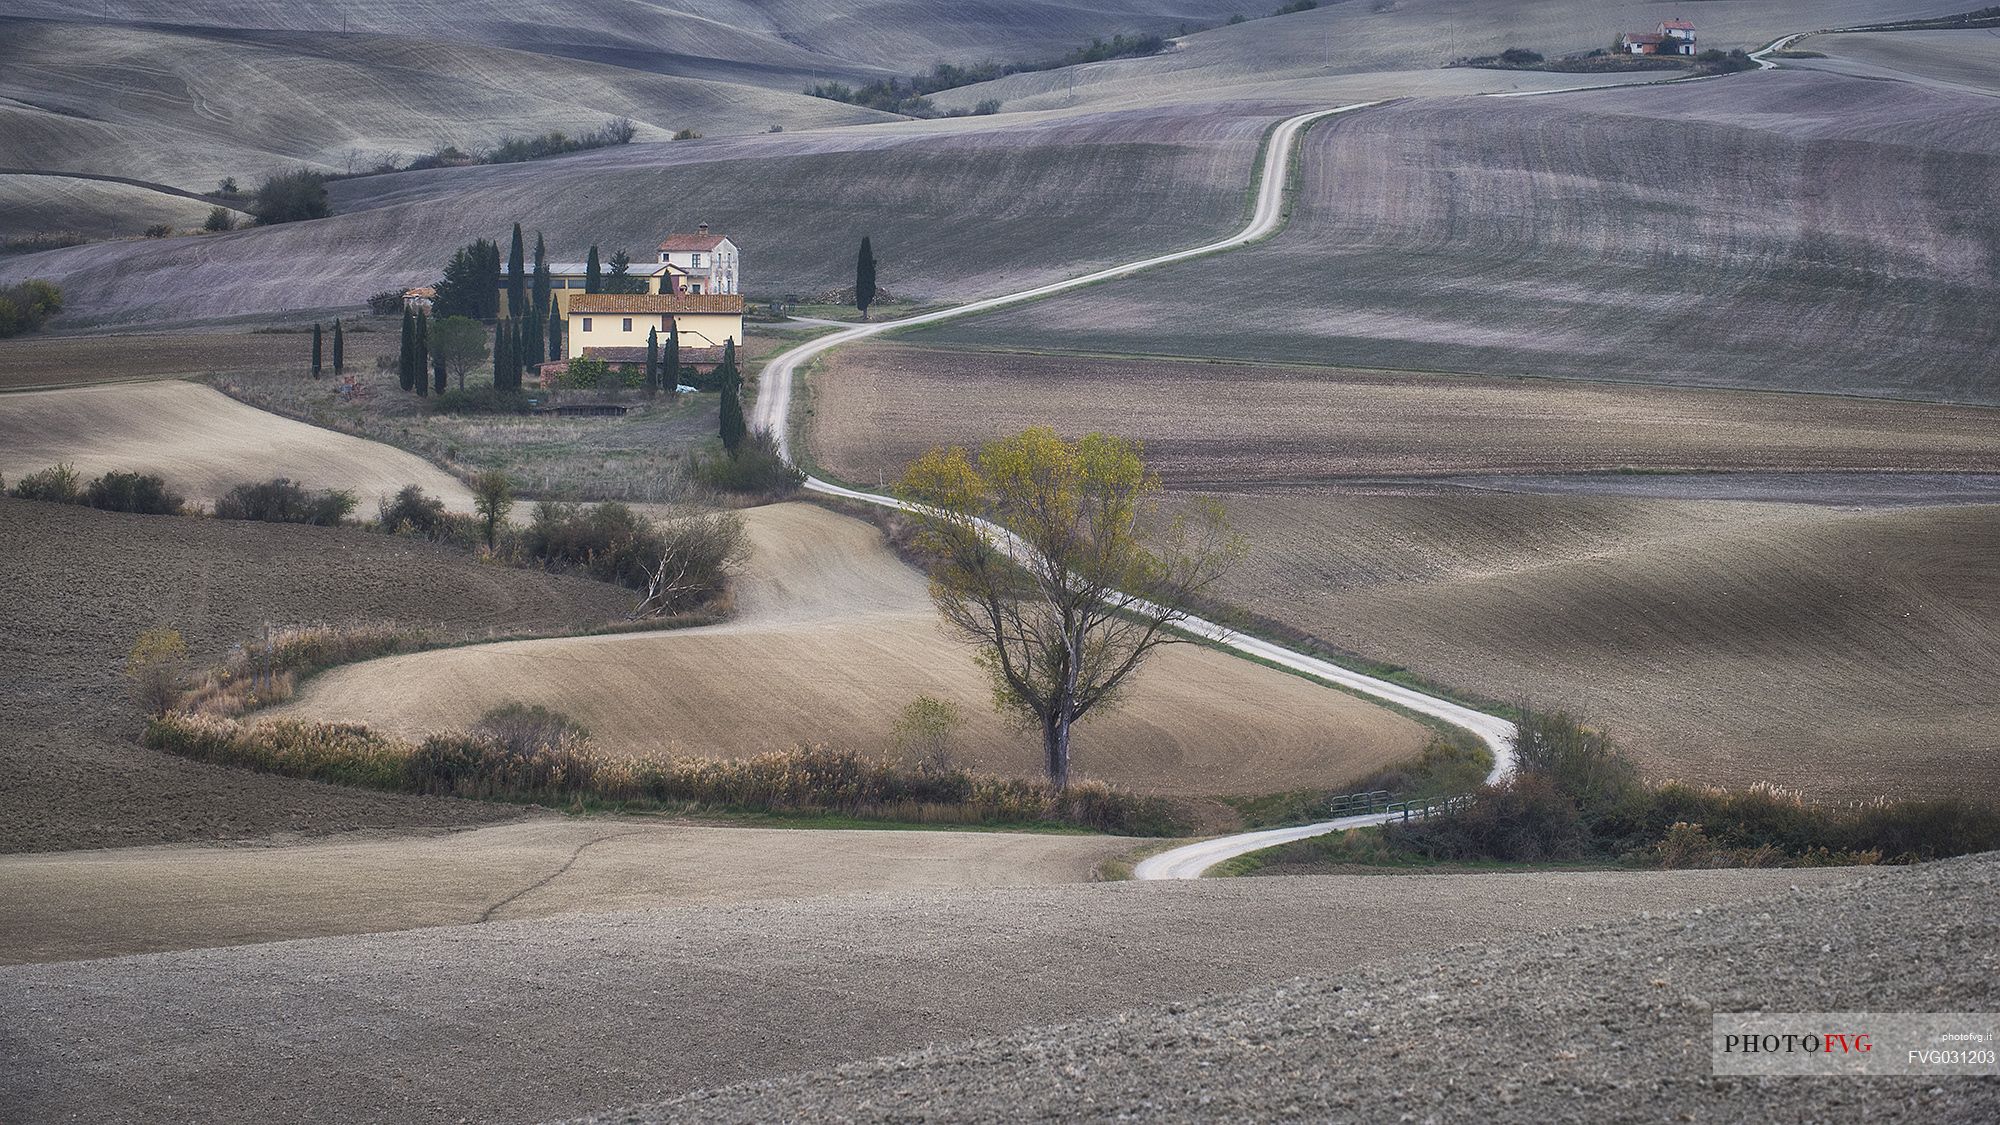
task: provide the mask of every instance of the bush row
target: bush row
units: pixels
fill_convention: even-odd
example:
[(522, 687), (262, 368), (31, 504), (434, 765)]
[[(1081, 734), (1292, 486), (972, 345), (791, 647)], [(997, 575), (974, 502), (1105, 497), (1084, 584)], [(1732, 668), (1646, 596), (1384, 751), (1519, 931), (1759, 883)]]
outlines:
[(1645, 784), (1632, 760), (1607, 735), (1586, 728), (1570, 715), (1522, 709), (1517, 744), (1517, 774), (1500, 785), (1482, 788), (1468, 806), (1449, 815), (1385, 831), (1389, 844), (1432, 859), (1538, 861), (1600, 858), (1663, 866), (1760, 866), (1926, 860), (2000, 848), (2000, 807), (1963, 800), (1880, 801), (1846, 807), (1809, 803), (1799, 794), (1767, 786), (1730, 790), (1677, 783)]
[(1078, 783), (1060, 792), (1041, 782), (975, 775), (963, 770), (922, 771), (868, 759), (851, 750), (812, 746), (736, 759), (684, 757), (609, 757), (593, 752), (585, 735), (566, 725), (538, 737), (510, 737), (491, 729), (431, 735), (414, 746), (357, 724), (268, 720), (256, 724), (174, 712), (149, 719), (144, 740), (149, 747), (196, 760), (330, 782), (425, 795), (577, 806), (600, 804), (649, 809), (754, 811), (790, 814), (828, 814), (929, 823), (1061, 825), (1129, 835), (1174, 834), (1184, 830), (1173, 807), (1160, 799), (1134, 796), (1097, 783)]
[(143, 514), (179, 514), (185, 507), (183, 499), (169, 489), (161, 476), (121, 471), (108, 472), (86, 483), (72, 465), (62, 463), (21, 477), (6, 493), (15, 498), (42, 502), (83, 505), (106, 510)]

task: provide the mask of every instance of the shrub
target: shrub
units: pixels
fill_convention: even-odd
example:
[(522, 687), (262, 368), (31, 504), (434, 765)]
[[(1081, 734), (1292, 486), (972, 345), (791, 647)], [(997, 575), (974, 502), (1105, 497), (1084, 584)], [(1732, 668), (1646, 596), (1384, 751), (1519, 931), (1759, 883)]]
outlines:
[(321, 218), (331, 214), (323, 175), (309, 169), (302, 168), (269, 176), (255, 193), (249, 208), (260, 224), (268, 225)]
[(377, 292), (366, 299), (369, 309), (374, 315), (387, 316), (399, 315), (404, 309), (403, 290), (391, 289)]
[(974, 115), (993, 115), (999, 113), (1002, 105), (1000, 99), (988, 98), (980, 101), (976, 104), (973, 111)]
[(579, 357), (568, 361), (566, 368), (557, 380), (557, 387), (572, 389), (597, 389), (608, 381), (617, 380), (622, 387), (623, 377), (614, 372), (608, 361), (591, 357)]
[(513, 702), (489, 709), (475, 725), (474, 732), (496, 740), (515, 752), (522, 753), (538, 747), (555, 746), (567, 740), (588, 741), (589, 730), (565, 714), (541, 706)]
[(330, 489), (314, 494), (301, 485), (281, 477), (266, 482), (240, 484), (216, 501), (214, 512), (216, 518), (333, 526), (340, 524), (357, 506), (357, 498), (350, 491)]
[(191, 714), (215, 717), (231, 717), (289, 699), (298, 679), (333, 666), (414, 650), (426, 644), (430, 633), (391, 623), (363, 623), (342, 625), (299, 625), (274, 628), (253, 641), (236, 647), (224, 663), (208, 671), (181, 702), (180, 709)]
[(546, 501), (537, 504), (532, 522), (519, 536), (517, 550), (529, 560), (549, 570), (582, 570), (597, 578), (641, 590), (646, 590), (657, 562), (667, 554), (667, 544), (659, 528), (623, 504), (610, 501), (587, 508), (574, 504)]
[(139, 514), (166, 515), (178, 514), (183, 508), (183, 498), (169, 490), (163, 478), (157, 475), (123, 471), (111, 471), (90, 482), (83, 501), (93, 508)]
[(61, 290), (51, 282), (39, 279), (29, 279), (0, 289), (0, 338), (25, 334), (39, 330), (49, 318), (62, 310), (64, 299)]
[(39, 231), (31, 234), (8, 236), (0, 239), (0, 254), (29, 253), (80, 245), (90, 241), (83, 233), (72, 231)]
[(961, 770), (926, 775), (866, 759), (850, 750), (814, 745), (738, 759), (675, 757), (602, 757), (593, 752), (577, 727), (552, 712), (527, 707), (500, 709), (509, 738), (483, 731), (431, 735), (414, 747), (359, 725), (275, 720), (249, 725), (227, 719), (168, 712), (149, 721), (144, 740), (149, 747), (194, 759), (320, 780), (428, 795), (543, 802), (595, 801), (647, 808), (709, 808), (853, 816), (941, 823), (1054, 823), (1124, 834), (1171, 835), (1186, 830), (1173, 806), (1157, 798), (1136, 797), (1089, 781), (1059, 792), (1040, 781), (973, 776)]
[(159, 223), (150, 225), (144, 230), (144, 236), (149, 239), (163, 239), (168, 237), (174, 232), (169, 224)]
[(378, 524), (382, 530), (394, 533), (412, 533), (434, 538), (445, 529), (447, 518), (444, 502), (425, 493), (420, 485), (407, 485), (392, 497), (383, 497), (379, 502)]
[(697, 479), (710, 487), (729, 492), (775, 499), (795, 492), (804, 479), (804, 474), (784, 460), (777, 450), (775, 439), (767, 432), (760, 431), (749, 438), (733, 456), (725, 454), (705, 460), (697, 469)]
[(1585, 728), (1575, 717), (1563, 711), (1543, 712), (1522, 703), (1517, 724), (1516, 763), (1522, 774), (1544, 778), (1560, 793), (1574, 802), (1587, 824), (1612, 827), (1625, 825), (1645, 796), (1636, 764), (1605, 734)]
[(1592, 839), (1574, 801), (1548, 778), (1523, 773), (1499, 785), (1481, 789), (1470, 804), (1452, 814), (1386, 830), (1390, 838), (1434, 859), (1459, 860), (1490, 859), (1513, 861), (1538, 861), (1579, 858), (1591, 852)]
[(128, 655), (125, 669), (135, 700), (148, 715), (158, 716), (172, 711), (180, 700), (182, 687), (188, 671), (188, 651), (180, 632), (170, 628), (161, 627), (146, 630), (139, 635)]
[(82, 502), (83, 492), (82, 479), (71, 464), (60, 463), (52, 467), (21, 477), (8, 492), (13, 498), (52, 503), (77, 504)]
[(962, 709), (955, 702), (919, 695), (903, 709), (892, 729), (897, 749), (905, 765), (921, 775), (940, 775), (954, 772), (959, 768), (951, 747), (953, 739), (965, 721)]
[(687, 508), (676, 511), (654, 525), (659, 537), (660, 553), (644, 583), (645, 596), (634, 616), (667, 616), (682, 613), (714, 601), (724, 593), (730, 572), (749, 555), (743, 520), (738, 513)]
[(212, 208), (203, 225), (203, 230), (211, 233), (226, 232), (234, 229), (235, 223), (233, 215), (229, 209), (219, 206)]
[(677, 141), (684, 140), (701, 139), (703, 134), (691, 128), (683, 128), (678, 130), (673, 134), (671, 139)]

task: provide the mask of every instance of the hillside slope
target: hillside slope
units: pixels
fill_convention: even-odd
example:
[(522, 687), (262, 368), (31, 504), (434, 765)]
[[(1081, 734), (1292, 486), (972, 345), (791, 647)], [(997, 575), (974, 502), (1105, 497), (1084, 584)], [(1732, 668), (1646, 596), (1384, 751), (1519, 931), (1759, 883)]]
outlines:
[[(360, 722), (407, 734), (470, 725), (488, 708), (509, 701), (536, 703), (571, 714), (609, 752), (738, 756), (820, 742), (874, 756), (894, 755), (893, 724), (902, 708), (921, 693), (959, 703), (966, 720), (953, 752), (970, 766), (1010, 776), (1041, 775), (1038, 739), (992, 709), (990, 683), (967, 647), (944, 633), (919, 573), (896, 558), (873, 525), (805, 504), (786, 504), (749, 511), (753, 558), (737, 587), (738, 614), (723, 625), (678, 631), (481, 645), (394, 657), (338, 668), (316, 678), (277, 715)], [(1344, 783), (1420, 751), (1430, 733), (1414, 721), (1324, 686), (1210, 650), (1174, 645), (1155, 654), (1114, 709), (1087, 717), (1075, 734), (1075, 773), (1137, 791), (1179, 796), (1249, 795)]]
[[(1391, 877), (1346, 876), (893, 893), (580, 916), (49, 965), (0, 967), (0, 1007), (17, 1016), (0, 1030), (12, 1065), (0, 1069), (0, 1098), (26, 1122), (116, 1119), (126, 1106), (146, 1105), (151, 1120), (247, 1123), (533, 1121), (1018, 1029), (1247, 988), (1304, 973), (1342, 973), (1381, 959), (1655, 910), (1682, 909), (1859, 877), (1855, 868), (1812, 871), (1582, 872)], [(775, 1109), (762, 1120), (828, 1120)]]
[(1911, 85), (1780, 70), (1682, 86), (1525, 99), (1404, 102), (1319, 125), (1305, 141), (1303, 189), (1289, 228), (1268, 243), (1216, 259), (1172, 267), (1081, 293), (927, 330), (916, 339), (1061, 348), (1269, 359), (1406, 369), (1542, 375), (1999, 402), (2000, 213), (1990, 206), (1990, 185), (2000, 181), (2000, 102)]
[(334, 218), (194, 239), (92, 245), (0, 260), (0, 280), (34, 275), (58, 281), (73, 297), (64, 324), (151, 322), (359, 304), (372, 292), (435, 280), (454, 248), (477, 237), (504, 238), (512, 220), (545, 233), (553, 255), (575, 261), (594, 242), (608, 255), (622, 246), (643, 260), (663, 234), (705, 221), (739, 241), (746, 290), (755, 296), (810, 295), (852, 283), (855, 246), (872, 235), (883, 289), (898, 296), (938, 298), (990, 292), (1197, 242), (1240, 221), (1253, 157), (1273, 113), (1188, 109), (995, 124), (995, 119), (625, 146), (550, 161), (371, 177), (336, 185)]
[(627, 613), (631, 601), (623, 590), (597, 582), (479, 564), (422, 543), (354, 530), (107, 513), (84, 508), (0, 499), (0, 540), (8, 545), (10, 592), (0, 616), (0, 708), (34, 720), (0, 723), (0, 852), (57, 850), (413, 826), (459, 826), (513, 818), (519, 810), (470, 802), (425, 800), (209, 766), (144, 749), (136, 743), (142, 726), (121, 672), (137, 633), (160, 624), (182, 631), (197, 663), (215, 662), (268, 624), (394, 620), (438, 626), (453, 634), (588, 627)]
[[(1999, 965), (1987, 922), (2000, 908), (2000, 863), (1991, 854), (1749, 901), (1592, 926), (1553, 937), (1493, 941), (1187, 1005), (1160, 1007), (703, 1094), (661, 1106), (595, 1115), (591, 1125), (870, 1119), (888, 1105), (911, 1120), (969, 1122), (1036, 1120), (1373, 1120), (1385, 1104), (1428, 1117), (1522, 1125), (1559, 1121), (1658, 1120), (1762, 1120), (1977, 1121), (2000, 1115), (2000, 1085), (1986, 1078), (1924, 1076), (1812, 1079), (1714, 1077), (1710, 1061), (1711, 1012), (1985, 1012)], [(1880, 955), (1887, 948), (1923, 951), (1907, 958)]]
[(892, 116), (817, 98), (708, 77), (683, 77), (505, 48), (355, 34), (211, 32), (0, 19), (0, 166), (118, 174), (208, 192), (226, 175), (251, 188), (267, 173), (301, 165), (335, 173), (366, 171), (385, 159), (400, 163), (451, 144), (469, 152), (488, 149), (503, 139), (557, 131), (580, 136), (619, 116), (636, 122), (638, 142), (663, 141), (682, 127), (720, 136), (892, 120)]
[(472, 494), (460, 481), (415, 455), (367, 440), (298, 422), (246, 406), (206, 386), (172, 381), (27, 392), (0, 396), (0, 472), (11, 479), (67, 461), (87, 478), (112, 470), (158, 472), (187, 499), (206, 505), (239, 484), (285, 476), (314, 489), (341, 488), (356, 493), (358, 516), (373, 516), (379, 498), (415, 483), (456, 511), (471, 512)]

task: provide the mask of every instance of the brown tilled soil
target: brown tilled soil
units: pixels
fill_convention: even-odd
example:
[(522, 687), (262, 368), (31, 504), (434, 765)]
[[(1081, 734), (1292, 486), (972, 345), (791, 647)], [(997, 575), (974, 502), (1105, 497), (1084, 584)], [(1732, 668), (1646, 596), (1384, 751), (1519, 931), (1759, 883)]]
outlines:
[[(900, 711), (920, 693), (957, 702), (966, 720), (953, 752), (975, 768), (1016, 776), (1041, 776), (1038, 741), (992, 708), (990, 683), (967, 646), (946, 635), (920, 575), (889, 550), (876, 526), (811, 505), (783, 503), (746, 512), (754, 553), (736, 587), (738, 612), (728, 623), (697, 629), (500, 643), (396, 656), (335, 669), (312, 681), (280, 714), (319, 719), (363, 721), (405, 735), (463, 726), (497, 703), (518, 700), (560, 709), (587, 725), (600, 748), (613, 752), (739, 756), (815, 742), (893, 754), (893, 725)], [(1174, 797), (1262, 794), (1345, 783), (1420, 751), (1431, 733), (1420, 724), (1362, 699), (1216, 651), (1177, 644), (1156, 651), (1116, 708), (1087, 716), (1074, 737), (1075, 769), (1080, 777)]]
[(209, 387), (178, 381), (158, 381), (111, 386), (91, 386), (0, 395), (0, 468), (10, 479), (67, 461), (86, 477), (117, 469), (156, 472), (190, 501), (208, 504), (240, 483), (284, 476), (313, 488), (343, 488), (356, 493), (361, 515), (373, 515), (380, 497), (417, 483), (456, 511), (471, 511), (471, 495), (464, 485), (435, 465), (405, 451), (254, 409)]
[(470, 824), (518, 815), (505, 807), (431, 801), (339, 788), (196, 764), (145, 750), (136, 744), (141, 722), (126, 696), (121, 665), (138, 632), (160, 624), (181, 630), (199, 662), (212, 662), (267, 623), (378, 621), (427, 622), (458, 633), (557, 631), (604, 622), (630, 612), (630, 595), (608, 584), (485, 565), (416, 542), (351, 530), (106, 513), (82, 508), (0, 499), (0, 542), (6, 542), (10, 588), (0, 615), (0, 702), (9, 718), (0, 732), (0, 851), (40, 851), (392, 826)]
[(1351, 651), (1406, 666), (1424, 677), (1491, 698), (1572, 707), (1635, 750), (1651, 775), (1727, 786), (1771, 782), (1827, 798), (2000, 793), (1995, 727), (2000, 721), (2000, 572), (2000, 505), (1849, 509), (1819, 505), (1524, 495), (1221, 495), (1254, 547), (1226, 585), (1227, 599)]
[(1733, 1078), (1713, 1075), (1711, 1015), (1732, 1012), (1991, 1012), (2000, 965), (1991, 926), (2000, 905), (2000, 864), (1992, 854), (1813, 887), (1765, 884), (1776, 894), (1702, 909), (1669, 900), (1650, 902), (1646, 916), (1528, 939), (1495, 927), (1474, 943), (1190, 1004), (1158, 1005), (1102, 1020), (1061, 1025), (697, 1095), (667, 1105), (593, 1115), (590, 1125), (883, 1120), (938, 1122), (1104, 1121), (1492, 1122), (1501, 1125), (1627, 1121), (1991, 1122), (2000, 1116), (2000, 1081), (1968, 1076)]
[[(1767, 780), (1829, 798), (2000, 791), (1993, 752), (2000, 656), (1991, 622), (2000, 619), (2000, 507), (1955, 492), (1940, 469), (1976, 470), (1989, 491), (2000, 459), (2000, 414), (1993, 410), (1830, 397), (1154, 361), (1071, 359), (888, 346), (841, 350), (814, 380), (813, 452), (831, 472), (871, 487), (931, 443), (980, 440), (1034, 423), (1135, 435), (1176, 496), (1220, 498), (1251, 546), (1221, 597), (1342, 651), (1405, 666), (1428, 680), (1490, 699), (1573, 706), (1636, 749), (1653, 775), (1734, 786)], [(1696, 499), (1737, 478), (1799, 504)], [(1568, 493), (1627, 485), (1654, 486), (1659, 496)], [(1925, 482), (1938, 483), (1940, 504), (1923, 506)], [(1551, 496), (1499, 492), (1528, 485)], [(1895, 506), (1861, 507), (1872, 494)]]
[[(0, 391), (109, 382), (169, 378), (244, 371), (286, 371), (305, 378), (310, 364), (310, 333), (219, 332), (202, 334), (145, 334), (77, 336), (29, 336), (0, 340)], [(347, 363), (373, 368), (373, 355), (394, 348), (396, 320), (384, 319), (389, 328), (349, 334), (345, 339)], [(331, 369), (331, 323), (323, 340), (323, 362)]]
[(671, 905), (720, 904), (887, 890), (1021, 886), (1089, 881), (1099, 863), (1133, 850), (1141, 841), (1097, 835), (688, 825), (637, 817), (561, 818), (545, 816), (462, 830), (353, 833), (337, 839), (265, 840), (232, 846), (174, 845), (0, 856), (0, 964), (81, 959)]
[[(1423, 876), (1338, 876), (882, 893), (552, 918), (0, 969), (0, 1100), (22, 1121), (532, 1122), (1059, 1021), (1107, 1016), (1135, 1005), (1182, 1002), (1304, 974), (1342, 973), (1396, 957), (1655, 911), (1680, 909), (1862, 878), (1863, 868), (1811, 871), (1585, 872)], [(774, 1111), (765, 1120), (814, 1119), (811, 1113)], [(846, 853), (829, 864), (838, 869), (865, 853)]]
[(1176, 488), (1287, 486), (1355, 477), (1532, 472), (1775, 470), (2000, 471), (2000, 410), (1846, 398), (1325, 368), (998, 353), (885, 344), (841, 349), (812, 376), (811, 452), (831, 473), (868, 485), (895, 480), (907, 462), (937, 443), (972, 443), (1037, 424), (1054, 424), (1068, 434), (1099, 430), (1143, 440), (1148, 458)]

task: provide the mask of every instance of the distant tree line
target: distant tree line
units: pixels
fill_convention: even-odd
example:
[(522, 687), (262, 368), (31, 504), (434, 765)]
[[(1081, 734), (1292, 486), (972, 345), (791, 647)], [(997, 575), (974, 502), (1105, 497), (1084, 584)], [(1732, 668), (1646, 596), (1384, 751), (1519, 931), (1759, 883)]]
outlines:
[[(856, 88), (837, 82), (817, 84), (805, 91), (808, 95), (915, 117), (934, 117), (942, 115), (926, 95), (1022, 73), (1037, 72), (1096, 62), (1158, 54), (1166, 48), (1167, 40), (1158, 34), (1147, 33), (1128, 37), (1120, 33), (1109, 40), (1097, 38), (1056, 58), (1004, 64), (990, 61), (965, 67), (939, 61), (928, 73), (913, 77), (878, 80)], [(942, 116), (997, 113), (1001, 103), (989, 98), (972, 111), (956, 110)]]

